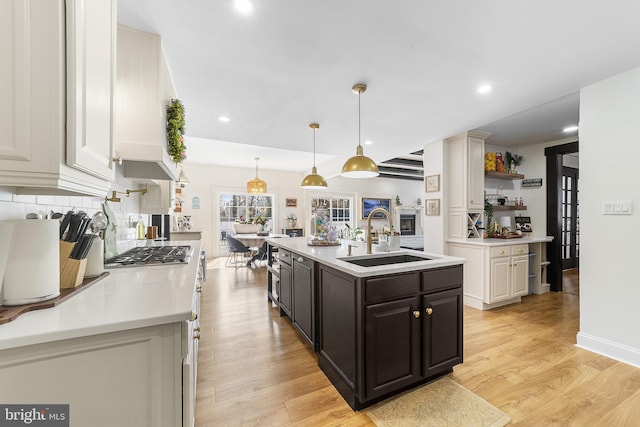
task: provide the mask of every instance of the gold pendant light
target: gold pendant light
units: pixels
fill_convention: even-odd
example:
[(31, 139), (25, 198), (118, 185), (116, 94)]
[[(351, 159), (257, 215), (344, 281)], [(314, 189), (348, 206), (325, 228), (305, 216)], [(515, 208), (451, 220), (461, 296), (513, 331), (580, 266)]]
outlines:
[(315, 131), (319, 128), (319, 124), (313, 123), (308, 126), (313, 130), (314, 139), (313, 150), (313, 165), (311, 174), (308, 174), (303, 180), (301, 184), (301, 188), (312, 189), (327, 189), (327, 182), (322, 176), (317, 174), (317, 171), (315, 163)]
[(358, 144), (356, 154), (357, 155), (348, 159), (343, 166), (341, 174), (343, 177), (354, 178), (369, 178), (378, 176), (379, 174), (378, 168), (376, 164), (371, 158), (364, 156), (362, 147), (360, 141), (361, 137), (360, 114), (360, 95), (366, 91), (367, 86), (364, 84), (356, 84), (352, 87), (352, 91), (358, 95)]
[(258, 177), (258, 165), (259, 157), (256, 157), (256, 177), (253, 179), (247, 182), (247, 193), (258, 194), (267, 193), (267, 183)]

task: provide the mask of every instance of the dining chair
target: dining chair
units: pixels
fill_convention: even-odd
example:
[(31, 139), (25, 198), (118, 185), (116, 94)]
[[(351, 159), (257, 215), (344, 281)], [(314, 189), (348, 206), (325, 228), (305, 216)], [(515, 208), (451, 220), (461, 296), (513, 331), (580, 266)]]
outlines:
[(226, 238), (227, 242), (227, 246), (229, 251), (227, 259), (225, 263), (225, 267), (234, 266), (236, 269), (243, 266), (247, 266), (247, 262), (242, 259), (246, 256), (249, 256), (253, 254), (252, 249), (233, 237), (228, 235)]

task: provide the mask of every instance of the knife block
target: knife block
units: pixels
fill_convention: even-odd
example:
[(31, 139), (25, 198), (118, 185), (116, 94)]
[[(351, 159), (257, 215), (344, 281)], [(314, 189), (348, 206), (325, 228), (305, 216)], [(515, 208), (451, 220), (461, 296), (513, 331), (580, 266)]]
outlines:
[(87, 258), (79, 260), (68, 258), (76, 244), (77, 243), (71, 242), (60, 241), (60, 289), (74, 288), (81, 284), (83, 281), (87, 263)]

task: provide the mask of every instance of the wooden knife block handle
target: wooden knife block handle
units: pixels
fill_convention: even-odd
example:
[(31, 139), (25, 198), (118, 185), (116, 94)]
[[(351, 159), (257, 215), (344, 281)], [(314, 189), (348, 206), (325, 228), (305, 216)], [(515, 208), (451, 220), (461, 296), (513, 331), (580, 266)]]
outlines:
[(87, 259), (78, 260), (69, 258), (70, 255), (76, 243), (70, 242), (60, 241), (60, 289), (75, 288), (83, 282), (84, 274), (86, 269)]

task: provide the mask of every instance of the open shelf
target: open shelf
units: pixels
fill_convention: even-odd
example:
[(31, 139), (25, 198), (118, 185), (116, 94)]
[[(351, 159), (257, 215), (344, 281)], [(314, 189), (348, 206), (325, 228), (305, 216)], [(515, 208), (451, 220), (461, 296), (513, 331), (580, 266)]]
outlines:
[(512, 211), (527, 210), (527, 206), (524, 205), (520, 206), (521, 205), (516, 206), (496, 205), (494, 205), (493, 208), (494, 211)]
[(489, 171), (485, 170), (485, 177), (492, 178), (507, 180), (523, 179), (526, 177), (522, 174), (516, 174), (518, 173), (513, 174), (501, 172), (493, 171)]

